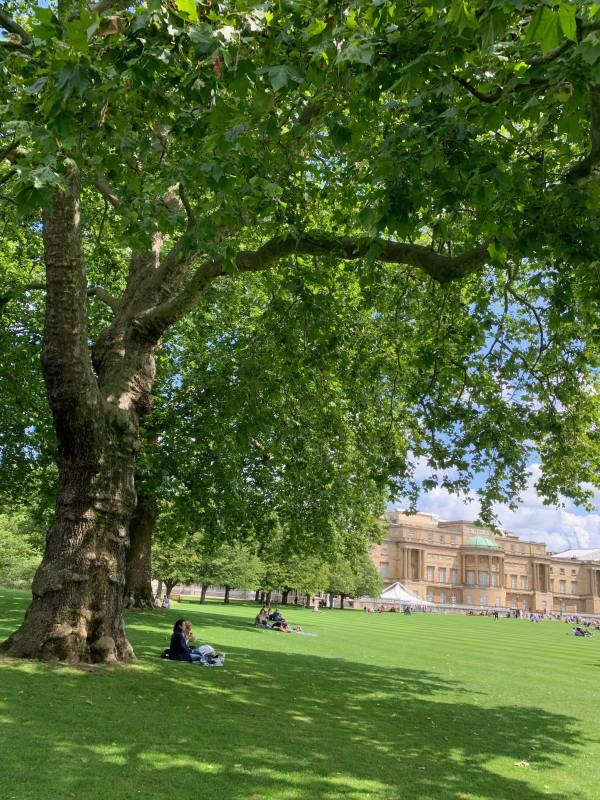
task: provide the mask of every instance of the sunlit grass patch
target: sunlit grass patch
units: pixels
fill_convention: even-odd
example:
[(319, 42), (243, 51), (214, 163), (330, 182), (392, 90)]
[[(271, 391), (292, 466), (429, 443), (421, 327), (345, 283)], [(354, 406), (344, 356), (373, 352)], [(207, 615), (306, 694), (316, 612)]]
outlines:
[[(128, 614), (128, 632), (140, 661), (122, 668), (95, 667), (84, 669), (0, 659), (0, 797), (10, 800), (81, 800), (209, 796), (233, 800), (413, 800), (597, 800), (600, 780), (599, 707), (596, 686), (600, 671), (600, 636), (577, 641), (563, 624), (427, 615), (367, 615), (356, 611), (315, 613), (291, 607), (287, 616), (318, 636), (312, 637), (259, 631), (252, 626), (254, 606), (186, 603), (171, 609)], [(197, 637), (228, 653), (224, 669), (208, 669), (159, 659), (175, 618), (191, 618)], [(9, 634), (27, 606), (25, 593), (2, 591), (0, 595), (0, 635)]]

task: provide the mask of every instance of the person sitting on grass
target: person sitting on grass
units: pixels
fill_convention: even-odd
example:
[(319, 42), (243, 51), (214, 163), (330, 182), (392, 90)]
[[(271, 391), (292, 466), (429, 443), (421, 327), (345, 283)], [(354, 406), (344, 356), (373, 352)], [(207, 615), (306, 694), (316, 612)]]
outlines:
[(277, 630), (283, 632), (289, 632), (289, 626), (286, 620), (280, 615), (280, 619), (274, 621), (271, 626), (272, 630)]
[(212, 666), (223, 665), (224, 654), (216, 652), (213, 647), (209, 645), (203, 645), (192, 649), (189, 644), (193, 638), (192, 631), (192, 626), (190, 622), (182, 619), (175, 622), (169, 648), (166, 652), (169, 659), (180, 661), (185, 661)]
[[(206, 664), (215, 665), (216, 661), (220, 661), (221, 666), (224, 659), (224, 653), (216, 651), (211, 645), (204, 644), (196, 647), (191, 650), (192, 657), (192, 661), (196, 661), (195, 656), (201, 656), (201, 663)], [(188, 646), (195, 640), (192, 632), (192, 625), (190, 621), (184, 620), (182, 625), (182, 629)]]
[(268, 628), (268, 615), (264, 607), (257, 615), (255, 619), (255, 626), (264, 628)]
[(277, 607), (271, 614), (270, 614), (268, 618), (270, 621), (275, 623), (280, 621), (283, 620), (283, 616)]

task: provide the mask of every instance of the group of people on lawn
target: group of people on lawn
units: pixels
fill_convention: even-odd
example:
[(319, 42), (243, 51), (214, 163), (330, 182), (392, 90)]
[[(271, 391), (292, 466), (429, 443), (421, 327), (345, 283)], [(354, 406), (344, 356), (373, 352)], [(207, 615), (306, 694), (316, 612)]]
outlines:
[(292, 629), (277, 607), (272, 613), (268, 606), (263, 606), (255, 618), (255, 626), (261, 628), (274, 630), (282, 632), (301, 632), (301, 627), (297, 624)]

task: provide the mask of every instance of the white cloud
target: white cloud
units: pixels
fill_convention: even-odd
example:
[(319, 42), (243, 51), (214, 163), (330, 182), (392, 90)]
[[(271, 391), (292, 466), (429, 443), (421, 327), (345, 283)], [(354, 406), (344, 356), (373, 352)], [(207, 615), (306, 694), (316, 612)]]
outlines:
[[(539, 465), (531, 465), (530, 470), (531, 474), (527, 487), (516, 510), (512, 511), (505, 506), (500, 506), (495, 509), (502, 527), (524, 539), (545, 542), (549, 550), (555, 552), (572, 548), (600, 548), (600, 503), (596, 504), (598, 510), (589, 514), (578, 508), (572, 502), (567, 501), (564, 508), (559, 509), (545, 505), (536, 492), (534, 484), (540, 475)], [(434, 514), (445, 520), (460, 519), (469, 520), (477, 518), (480, 503), (475, 499), (469, 502), (441, 488), (437, 488), (422, 496), (418, 505), (419, 511)]]

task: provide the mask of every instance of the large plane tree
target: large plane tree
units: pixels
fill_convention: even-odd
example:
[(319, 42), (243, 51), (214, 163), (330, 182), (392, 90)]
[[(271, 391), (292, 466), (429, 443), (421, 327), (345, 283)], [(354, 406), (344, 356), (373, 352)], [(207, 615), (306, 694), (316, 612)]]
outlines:
[[(137, 505), (134, 482), (141, 421), (150, 410), (157, 349), (166, 334), (209, 296), (212, 283), (250, 280), (261, 272), (275, 301), (284, 282), (310, 272), (315, 294), (326, 290), (328, 274), (352, 275), (387, 343), (374, 353), (374, 378), (384, 374), (391, 427), (406, 440), (403, 449), (447, 471), (446, 484), (461, 487), (475, 471), (488, 472), (486, 502), (516, 493), (522, 484), (528, 448), (535, 447), (545, 469), (540, 488), (551, 501), (562, 491), (582, 499), (581, 481), (595, 479), (596, 398), (594, 385), (598, 249), (598, 169), (600, 162), (600, 54), (598, 6), (578, 3), (452, 2), (245, 3), (238, 0), (202, 4), (187, 0), (139, 3), (58, 1), (45, 8), (17, 0), (0, 7), (0, 147), (4, 237), (19, 223), (24, 239), (42, 235), (43, 257), (4, 283), (6, 303), (18, 303), (18, 292), (45, 292), (42, 369), (57, 442), (58, 492), (55, 513), (26, 619), (3, 647), (16, 657), (113, 662), (133, 657), (122, 622), (124, 572), (130, 521)], [(91, 259), (107, 242), (108, 258)]]

